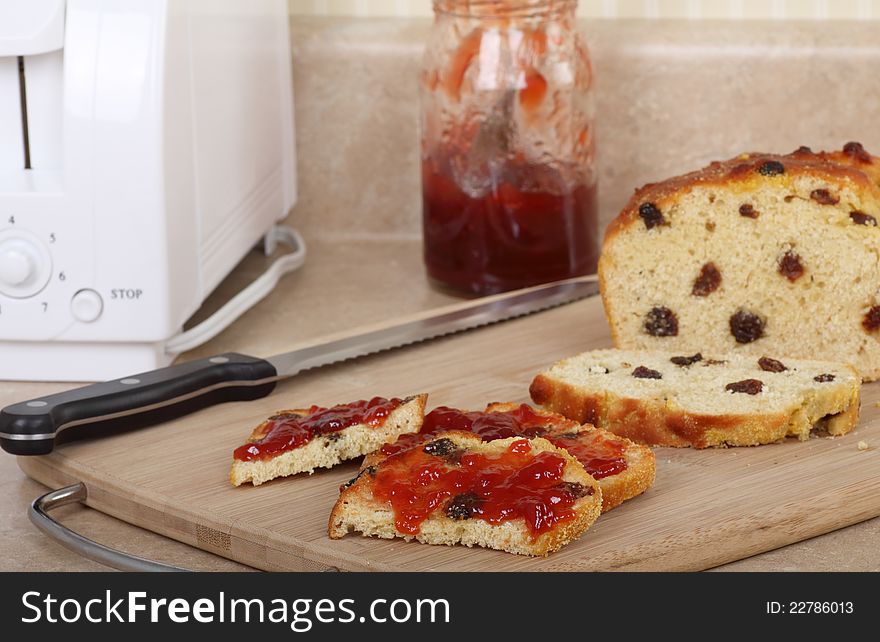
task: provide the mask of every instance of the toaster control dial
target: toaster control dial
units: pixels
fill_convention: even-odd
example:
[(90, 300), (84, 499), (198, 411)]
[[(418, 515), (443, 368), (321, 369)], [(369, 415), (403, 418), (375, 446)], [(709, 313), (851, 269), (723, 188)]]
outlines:
[(46, 286), (52, 272), (51, 256), (45, 245), (35, 236), (19, 230), (7, 230), (0, 233), (0, 294), (15, 298), (27, 298), (38, 293)]

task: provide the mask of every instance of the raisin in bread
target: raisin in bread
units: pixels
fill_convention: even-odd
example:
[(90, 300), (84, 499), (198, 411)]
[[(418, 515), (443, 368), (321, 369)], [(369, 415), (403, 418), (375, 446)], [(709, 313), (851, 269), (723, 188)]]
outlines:
[(330, 538), (339, 539), (351, 531), (387, 539), (398, 537), (430, 544), (481, 546), (524, 555), (542, 556), (554, 551), (580, 536), (599, 517), (602, 502), (600, 486), (571, 455), (542, 438), (528, 439), (516, 437), (485, 442), (472, 433), (451, 431), (429, 442), (388, 456), (373, 467), (364, 469), (343, 488), (330, 516), (328, 531)]
[(638, 442), (654, 445), (707, 447), (756, 445), (773, 442), (790, 435), (806, 440), (814, 428), (822, 428), (832, 435), (842, 435), (852, 430), (858, 422), (860, 378), (851, 366), (844, 364), (732, 354), (717, 356), (641, 351), (597, 350), (560, 361), (534, 379), (529, 390), (535, 402), (580, 422), (588, 422)]
[(746, 154), (690, 174), (640, 188), (608, 229), (599, 266), (600, 288), (615, 344), (618, 348), (763, 354), (853, 363), (866, 381), (880, 378), (880, 210), (880, 161), (856, 143), (848, 143), (841, 152), (815, 153), (804, 147), (789, 155)]
[(362, 468), (374, 467), (389, 455), (431, 441), (451, 428), (458, 431), (472, 432), (485, 441), (516, 436), (532, 438), (542, 437), (573, 455), (598, 482), (602, 491), (602, 512), (607, 511), (644, 492), (652, 485), (655, 477), (655, 458), (652, 449), (588, 424), (583, 425), (554, 412), (517, 403), (491, 403), (483, 412), (467, 411), (444, 407), (437, 408), (427, 414), (419, 432), (402, 435), (395, 441), (386, 444), (364, 458)]
[(272, 479), (304, 472), (312, 473), (316, 468), (330, 468), (345, 460), (356, 458), (372, 451), (406, 433), (418, 431), (422, 424), (427, 395), (423, 394), (405, 399), (386, 399), (377, 397), (370, 400), (322, 408), (315, 406), (311, 408), (280, 411), (256, 427), (245, 444), (235, 450), (230, 475), (230, 482), (236, 486), (249, 482), (256, 486)]

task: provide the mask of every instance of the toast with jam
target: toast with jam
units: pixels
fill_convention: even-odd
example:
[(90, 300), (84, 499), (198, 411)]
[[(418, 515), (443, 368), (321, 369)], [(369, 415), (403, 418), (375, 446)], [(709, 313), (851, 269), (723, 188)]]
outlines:
[(370, 452), (406, 433), (417, 432), (421, 427), (427, 395), (422, 394), (404, 399), (379, 397), (325, 408), (314, 406), (310, 408), (280, 411), (262, 423), (253, 430), (247, 442), (234, 451), (230, 480), (235, 487), (247, 482), (256, 486), (272, 479), (334, 466), (343, 461), (355, 458)]
[(328, 529), (329, 538), (340, 539), (351, 531), (380, 538), (401, 538), (429, 544), (479, 546), (530, 556), (543, 556), (559, 549), (585, 532), (601, 514), (602, 492), (599, 484), (572, 455), (543, 438), (513, 437), (486, 442), (472, 432), (450, 431), (428, 441), (392, 454), (363, 469), (343, 487), (331, 514)]
[(587, 472), (597, 480), (602, 490), (603, 513), (644, 492), (652, 485), (655, 475), (655, 456), (651, 449), (588, 424), (583, 425), (554, 412), (516, 403), (492, 403), (483, 411), (466, 411), (445, 407), (439, 407), (427, 414), (419, 432), (402, 435), (396, 441), (385, 444), (365, 458), (362, 467), (374, 466), (387, 456), (428, 441), (449, 430), (466, 431), (477, 435), (484, 441), (513, 437), (542, 437), (558, 447), (564, 448), (582, 464)]

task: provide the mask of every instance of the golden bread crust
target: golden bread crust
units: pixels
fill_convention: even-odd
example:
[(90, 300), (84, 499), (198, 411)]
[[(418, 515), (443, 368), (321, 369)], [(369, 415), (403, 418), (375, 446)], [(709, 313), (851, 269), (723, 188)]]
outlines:
[(876, 203), (880, 203), (880, 159), (865, 152), (866, 161), (860, 161), (853, 155), (842, 151), (814, 153), (806, 148), (800, 148), (789, 154), (783, 155), (760, 153), (745, 153), (725, 161), (715, 161), (702, 169), (655, 183), (649, 183), (636, 190), (622, 211), (608, 226), (603, 245), (607, 245), (621, 230), (640, 222), (639, 206), (646, 202), (654, 203), (662, 210), (669, 200), (681, 192), (696, 187), (725, 186), (747, 193), (759, 187), (766, 179), (759, 171), (760, 167), (769, 161), (781, 162), (785, 170), (783, 174), (773, 178), (789, 184), (802, 175), (818, 178), (834, 183), (847, 183), (872, 195)]

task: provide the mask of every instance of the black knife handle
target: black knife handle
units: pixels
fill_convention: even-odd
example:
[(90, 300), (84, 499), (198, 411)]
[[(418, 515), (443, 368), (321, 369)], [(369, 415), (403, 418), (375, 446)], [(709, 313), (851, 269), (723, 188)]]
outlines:
[(0, 411), (0, 446), (9, 453), (20, 455), (39, 455), (51, 452), (61, 431), (76, 426), (98, 424), (111, 430), (127, 427), (139, 427), (185, 415), (205, 406), (229, 401), (250, 400), (266, 396), (275, 388), (277, 374), (275, 367), (268, 361), (235, 353), (226, 353), (123, 378), (87, 386), (10, 405)]

